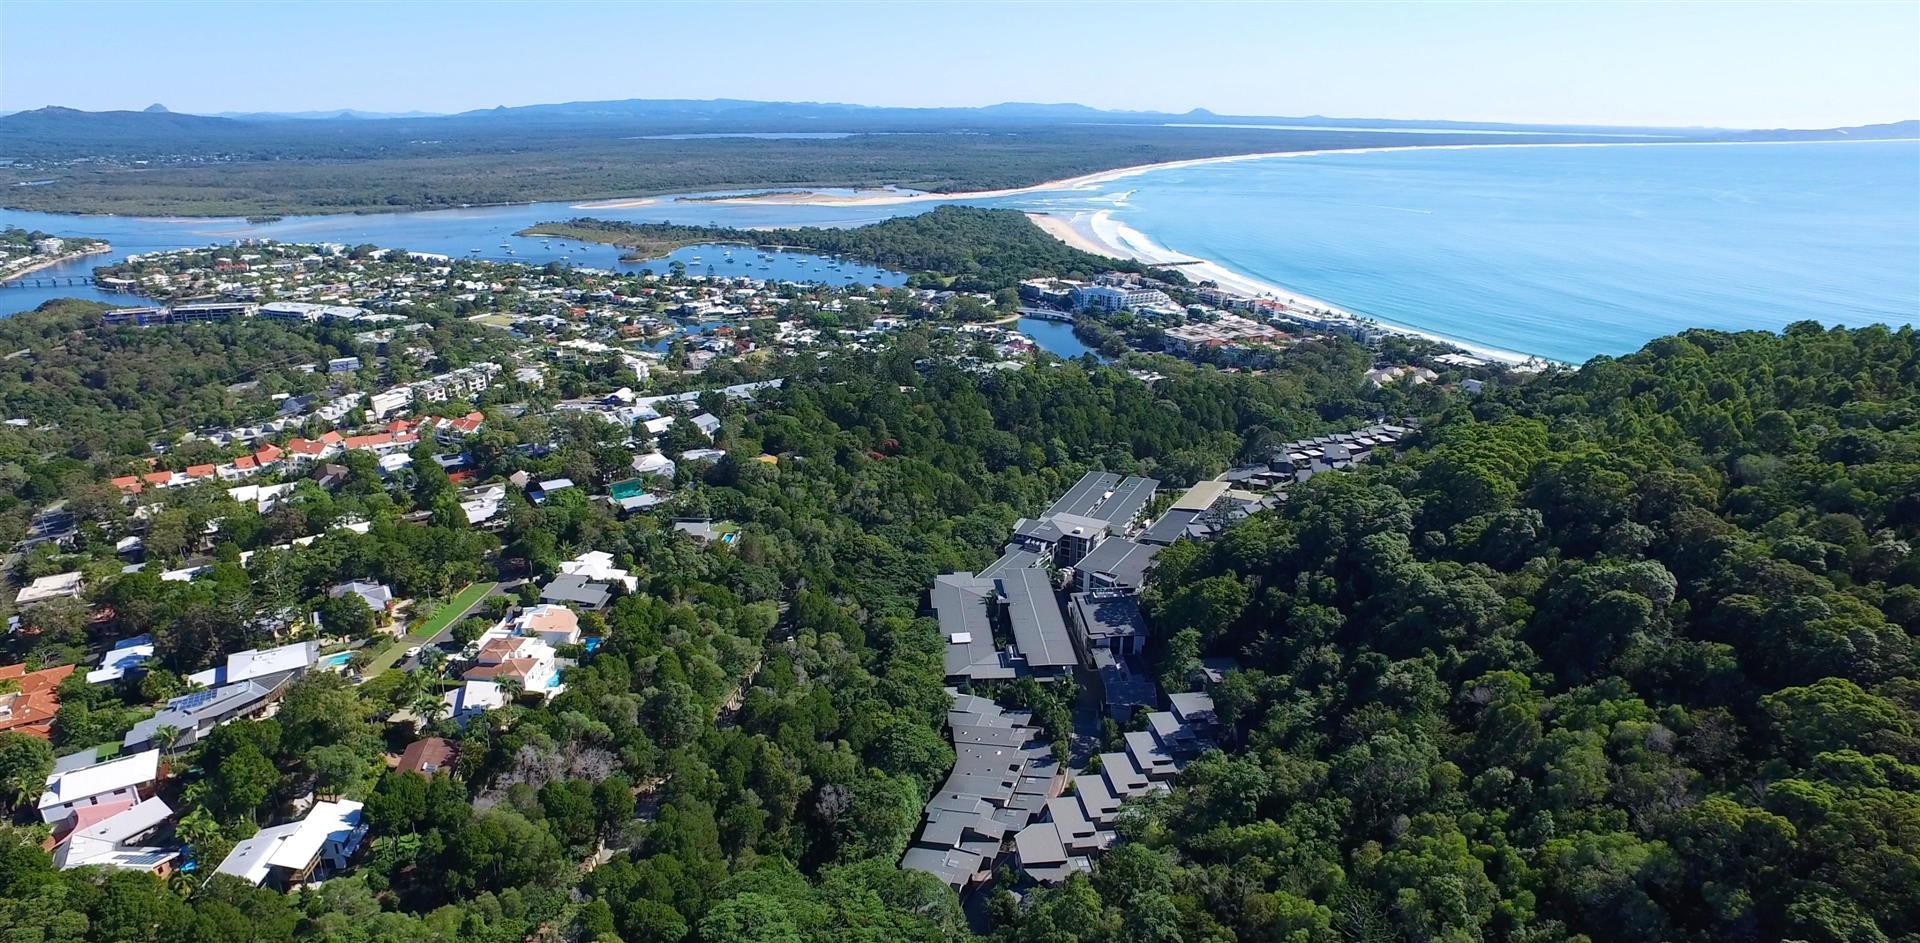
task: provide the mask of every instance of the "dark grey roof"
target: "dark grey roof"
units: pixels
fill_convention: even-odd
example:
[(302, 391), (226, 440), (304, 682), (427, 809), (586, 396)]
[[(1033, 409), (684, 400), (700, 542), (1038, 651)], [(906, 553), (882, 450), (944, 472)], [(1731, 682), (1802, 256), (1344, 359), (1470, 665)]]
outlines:
[(293, 675), (288, 673), (264, 679), (255, 679), (190, 693), (171, 699), (163, 710), (135, 724), (123, 738), (123, 750), (150, 744), (159, 727), (170, 726), (181, 732), (173, 747), (180, 748), (196, 742), (199, 736), (217, 724), (257, 709)]
[(1074, 594), (1071, 598), (1071, 607), (1075, 623), (1080, 627), (1086, 638), (1097, 641), (1118, 637), (1128, 637), (1145, 633), (1146, 628), (1136, 596), (1129, 592), (1095, 591)]
[(611, 596), (611, 590), (607, 585), (593, 582), (577, 574), (563, 574), (550, 581), (541, 591), (542, 601), (575, 602), (592, 609), (605, 606)]
[(994, 581), (977, 578), (966, 572), (937, 576), (930, 595), (945, 645), (943, 660), (946, 675), (981, 680), (1015, 677), (1015, 671), (1007, 659), (995, 649), (990, 618), (995, 589)]
[(1183, 722), (1212, 722), (1215, 714), (1215, 706), (1211, 695), (1203, 692), (1184, 692), (1171, 694), (1168, 699), (1172, 710)]
[(1105, 472), (1089, 472), (1042, 513), (1043, 517), (1065, 514), (1087, 514), (1100, 504), (1107, 494), (1120, 480), (1118, 475)]
[(1143, 543), (1166, 546), (1171, 544), (1186, 535), (1188, 526), (1202, 515), (1201, 511), (1178, 509), (1168, 511), (1137, 538)]
[(981, 868), (982, 856), (959, 849), (940, 849), (920, 847), (909, 847), (900, 863), (902, 868), (920, 870), (934, 875), (950, 886), (957, 888), (964, 887)]
[(1161, 547), (1139, 543), (1125, 538), (1113, 538), (1104, 541), (1087, 554), (1075, 567), (1081, 572), (1101, 576), (1114, 586), (1137, 587), (1143, 583), (1146, 570)]
[(1136, 477), (1128, 477), (1119, 483), (1108, 498), (1090, 515), (1108, 523), (1109, 529), (1116, 533), (1123, 532), (1151, 500), (1159, 484), (1158, 480)]
[(1046, 572), (1028, 568), (1012, 572), (996, 581), (1008, 607), (1008, 616), (1017, 649), (1031, 668), (1070, 666), (1076, 663), (1070, 637)]
[(1010, 545), (1001, 556), (977, 574), (980, 578), (991, 580), (1011, 570), (1039, 566), (1046, 558), (1040, 553)]

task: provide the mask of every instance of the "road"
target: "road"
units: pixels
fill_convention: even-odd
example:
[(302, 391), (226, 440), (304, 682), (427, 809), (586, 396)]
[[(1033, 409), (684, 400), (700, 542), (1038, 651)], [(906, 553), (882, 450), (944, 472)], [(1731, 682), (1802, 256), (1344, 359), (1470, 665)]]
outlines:
[[(450, 619), (445, 620), (441, 628), (428, 638), (409, 637), (402, 639), (398, 647), (400, 651), (417, 646), (423, 648), (442, 645), (451, 639), (452, 628), (475, 611), (483, 608), (489, 598), (511, 593), (527, 580), (517, 579), (494, 584), (490, 590), (480, 596)], [(410, 672), (418, 668), (418, 656), (402, 656), (395, 662), (402, 670)]]

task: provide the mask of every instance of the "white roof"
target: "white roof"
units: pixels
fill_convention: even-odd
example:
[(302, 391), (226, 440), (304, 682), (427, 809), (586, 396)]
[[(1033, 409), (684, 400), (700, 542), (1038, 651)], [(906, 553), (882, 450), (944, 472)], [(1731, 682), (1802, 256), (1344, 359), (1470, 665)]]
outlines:
[(129, 671), (138, 669), (142, 662), (155, 656), (155, 647), (149, 635), (144, 635), (122, 641), (102, 656), (101, 666), (87, 673), (88, 683), (101, 683), (120, 679)]
[(74, 833), (74, 838), (82, 837), (115, 844), (119, 844), (153, 829), (172, 817), (173, 811), (165, 801), (156, 796), (144, 800), (119, 813)]
[(37, 808), (44, 809), (151, 782), (157, 778), (160, 751), (156, 749), (61, 773), (56, 773), (48, 777), (46, 790), (40, 798)]
[(229, 655), (225, 665), (189, 675), (189, 681), (209, 687), (235, 683), (269, 675), (311, 667), (318, 659), (318, 642), (300, 642), (268, 649), (251, 649)]
[(329, 840), (343, 846), (351, 840), (352, 832), (360, 825), (362, 804), (348, 800), (318, 802), (304, 819), (263, 830), (237, 844), (218, 867), (217, 872), (239, 877), (257, 885), (264, 881), (273, 866), (296, 871), (304, 869), (314, 861)]
[(77, 571), (67, 573), (45, 576), (33, 580), (28, 586), (21, 589), (16, 598), (16, 604), (23, 604), (78, 594), (82, 580), (82, 574)]
[(468, 680), (462, 687), (449, 692), (443, 697), (451, 712), (456, 715), (502, 707), (508, 702), (504, 693), (496, 682), (480, 680)]

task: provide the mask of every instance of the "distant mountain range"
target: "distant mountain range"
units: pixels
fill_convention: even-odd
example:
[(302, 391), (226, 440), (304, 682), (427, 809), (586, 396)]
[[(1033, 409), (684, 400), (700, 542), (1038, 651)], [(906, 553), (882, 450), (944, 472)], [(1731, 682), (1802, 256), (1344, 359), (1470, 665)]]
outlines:
[(1010, 102), (980, 107), (901, 108), (815, 102), (770, 102), (730, 99), (627, 99), (496, 107), (447, 115), (339, 110), (202, 115), (174, 112), (157, 103), (142, 111), (89, 112), (55, 106), (0, 116), (0, 153), (25, 157), (124, 156), (213, 151), (241, 154), (296, 146), (313, 155), (361, 156), (403, 144), (504, 140), (533, 129), (615, 139), (625, 136), (803, 132), (848, 132), (1020, 131), (1051, 127), (1118, 127), (1276, 125), (1334, 131), (1442, 130), (1470, 134), (1476, 131), (1729, 140), (1878, 139), (1920, 137), (1920, 120), (1848, 128), (1747, 130), (1526, 124), (1429, 120), (1221, 115), (1201, 108), (1182, 113), (1108, 110), (1071, 103)]
[(420, 111), (378, 112), (347, 109), (286, 112), (224, 112), (208, 115), (174, 112), (157, 103), (140, 112), (120, 111), (88, 112), (55, 106), (0, 116), (0, 128), (60, 124), (104, 126), (109, 123), (160, 130), (194, 127), (217, 134), (221, 121), (245, 124), (286, 122), (376, 121), (511, 120), (529, 123), (736, 123), (745, 124), (838, 122), (831, 130), (861, 130), (871, 125), (951, 123), (1116, 122), (1149, 124), (1172, 121), (1211, 124), (1279, 122), (1306, 127), (1407, 128), (1592, 133), (1684, 133), (1691, 137), (1723, 134), (1871, 138), (1906, 136), (1920, 129), (1920, 122), (1906, 121), (1849, 128), (1811, 129), (1736, 129), (1621, 126), (1299, 116), (1220, 115), (1201, 107), (1182, 113), (1101, 109), (1074, 103), (1008, 102), (985, 106), (909, 108), (822, 102), (776, 102), (730, 99), (625, 99), (494, 107), (449, 114)]

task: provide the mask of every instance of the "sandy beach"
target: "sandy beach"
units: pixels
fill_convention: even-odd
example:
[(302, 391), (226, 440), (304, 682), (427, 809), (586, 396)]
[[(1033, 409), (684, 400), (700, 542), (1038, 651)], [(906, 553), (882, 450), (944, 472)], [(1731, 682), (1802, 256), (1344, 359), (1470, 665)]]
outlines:
[(1332, 315), (1369, 322), (1389, 332), (1421, 337), (1452, 345), (1480, 357), (1515, 365), (1541, 359), (1524, 353), (1505, 350), (1358, 315), (1330, 302), (1229, 269), (1212, 261), (1179, 253), (1158, 244), (1146, 235), (1119, 222), (1109, 210), (1075, 212), (1070, 215), (1026, 214), (1038, 227), (1068, 245), (1093, 254), (1176, 268), (1194, 282), (1210, 281), (1227, 291), (1254, 298), (1270, 298)]

